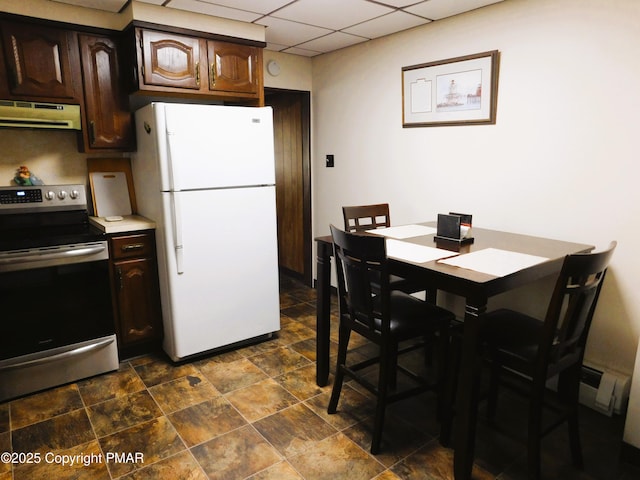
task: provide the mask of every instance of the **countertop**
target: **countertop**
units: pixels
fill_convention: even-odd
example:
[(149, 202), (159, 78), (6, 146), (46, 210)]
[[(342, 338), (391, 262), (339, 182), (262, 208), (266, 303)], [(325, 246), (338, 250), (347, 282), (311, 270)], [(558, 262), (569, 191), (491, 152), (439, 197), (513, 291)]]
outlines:
[(127, 216), (123, 216), (123, 219), (118, 221), (106, 221), (105, 217), (100, 217), (90, 216), (89, 219), (90, 223), (98, 228), (102, 231), (108, 234), (127, 232), (132, 232), (144, 230), (155, 229), (156, 225), (154, 221), (138, 215), (131, 215)]

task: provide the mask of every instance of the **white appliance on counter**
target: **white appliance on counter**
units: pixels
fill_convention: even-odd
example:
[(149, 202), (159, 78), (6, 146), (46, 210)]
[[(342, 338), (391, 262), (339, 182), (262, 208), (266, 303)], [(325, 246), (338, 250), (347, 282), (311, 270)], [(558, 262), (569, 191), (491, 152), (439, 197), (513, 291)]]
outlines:
[(164, 329), (163, 348), (174, 361), (219, 348), (270, 334), (280, 329), (274, 148), (272, 109), (268, 107), (249, 107), (164, 103), (152, 103), (135, 112), (138, 150), (131, 160), (139, 214), (157, 222), (158, 261)]

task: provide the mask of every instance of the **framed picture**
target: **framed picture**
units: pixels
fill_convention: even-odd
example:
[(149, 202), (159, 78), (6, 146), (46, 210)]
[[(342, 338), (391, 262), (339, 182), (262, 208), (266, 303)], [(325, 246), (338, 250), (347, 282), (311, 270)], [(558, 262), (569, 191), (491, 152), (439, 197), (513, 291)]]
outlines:
[(402, 67), (403, 127), (414, 127), (489, 124), (495, 124), (496, 118), (499, 52), (496, 50), (487, 52), (417, 65)]

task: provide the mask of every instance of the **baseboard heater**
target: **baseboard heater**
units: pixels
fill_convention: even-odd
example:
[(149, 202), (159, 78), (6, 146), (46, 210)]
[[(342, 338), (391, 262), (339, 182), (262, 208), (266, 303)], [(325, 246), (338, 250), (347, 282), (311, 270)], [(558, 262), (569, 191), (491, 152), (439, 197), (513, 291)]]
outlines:
[[(603, 371), (587, 366), (583, 366), (581, 374), (580, 394), (579, 396), (581, 404), (595, 410), (608, 416), (615, 414), (622, 414), (626, 412), (630, 390), (630, 377), (617, 373)], [(553, 390), (557, 390), (557, 377), (553, 377), (546, 385)]]

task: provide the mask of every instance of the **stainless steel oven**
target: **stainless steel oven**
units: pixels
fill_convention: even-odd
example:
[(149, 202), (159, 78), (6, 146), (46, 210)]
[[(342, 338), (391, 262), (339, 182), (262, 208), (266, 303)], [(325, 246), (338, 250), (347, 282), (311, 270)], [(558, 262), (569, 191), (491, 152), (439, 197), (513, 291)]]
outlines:
[(118, 358), (109, 279), (108, 248), (106, 238), (89, 224), (84, 185), (68, 185), (64, 186), (0, 187), (0, 326), (0, 401), (98, 374), (118, 369)]

